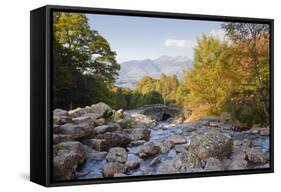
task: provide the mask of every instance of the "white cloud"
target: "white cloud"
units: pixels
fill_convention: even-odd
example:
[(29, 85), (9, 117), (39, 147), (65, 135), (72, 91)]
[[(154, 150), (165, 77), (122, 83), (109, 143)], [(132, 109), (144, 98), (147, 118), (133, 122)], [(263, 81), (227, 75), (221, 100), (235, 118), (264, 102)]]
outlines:
[(196, 44), (196, 42), (192, 40), (188, 40), (172, 39), (167, 39), (166, 41), (165, 39), (164, 45), (167, 47), (185, 48), (193, 48)]

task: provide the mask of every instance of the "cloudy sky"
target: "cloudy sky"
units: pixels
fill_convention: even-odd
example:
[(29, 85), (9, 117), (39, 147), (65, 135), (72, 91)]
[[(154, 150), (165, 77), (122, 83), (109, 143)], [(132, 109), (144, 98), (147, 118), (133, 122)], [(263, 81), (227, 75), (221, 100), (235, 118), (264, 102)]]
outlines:
[(120, 62), (137, 59), (137, 60), (144, 59), (154, 59), (163, 55), (174, 56), (185, 56), (193, 58), (193, 48), (196, 43), (196, 39), (204, 34), (212, 34), (221, 38), (224, 36), (223, 32), (220, 28), (222, 22), (188, 20), (155, 18), (139, 17), (117, 16), (91, 14), (87, 14), (91, 28), (96, 30), (109, 41), (112, 49), (117, 52), (117, 60)]

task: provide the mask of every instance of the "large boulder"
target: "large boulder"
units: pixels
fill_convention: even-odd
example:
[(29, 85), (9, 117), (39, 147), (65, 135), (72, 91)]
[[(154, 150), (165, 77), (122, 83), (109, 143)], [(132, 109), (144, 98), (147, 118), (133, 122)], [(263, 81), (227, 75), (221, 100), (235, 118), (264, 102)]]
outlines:
[(78, 124), (69, 123), (63, 124), (65, 125), (60, 126), (60, 134), (63, 134), (70, 135), (77, 139), (85, 138), (91, 136), (93, 131), (92, 132), (92, 127), (93, 125), (89, 122), (85, 122)]
[(263, 164), (267, 162), (265, 154), (261, 151), (257, 149), (253, 148), (249, 148), (245, 150), (247, 157), (248, 160), (254, 163), (261, 163)]
[(113, 112), (113, 110), (106, 104), (102, 102), (100, 102), (91, 106), (91, 110), (93, 113), (100, 114), (101, 117), (105, 117), (106, 118), (111, 116)]
[(68, 114), (69, 113), (65, 110), (61, 109), (56, 109), (54, 110), (53, 111), (53, 115), (56, 116), (67, 116)]
[(257, 134), (259, 134), (263, 136), (268, 136), (270, 133), (270, 128), (268, 127), (256, 127), (252, 128), (250, 130), (246, 131), (246, 133)]
[(125, 165), (129, 168), (127, 169), (131, 169), (130, 170), (138, 168), (140, 166), (141, 160), (128, 160), (130, 161), (126, 161)]
[(160, 151), (160, 147), (154, 143), (150, 142), (145, 143), (143, 146), (142, 145), (138, 153), (140, 157), (145, 157), (143, 158), (147, 157), (152, 156), (159, 153)]
[(74, 139), (75, 138), (70, 135), (58, 134), (53, 134), (53, 144), (56, 144), (67, 141), (73, 141)]
[(96, 126), (100, 126), (105, 124), (106, 122), (105, 118), (99, 118), (95, 120), (94, 121), (94, 125)]
[(193, 154), (189, 152), (182, 152), (177, 155), (171, 160), (167, 161), (160, 165), (157, 171), (157, 174), (166, 174), (181, 173), (185, 173), (192, 172), (195, 170), (193, 169), (198, 169), (199, 163), (198, 158)]
[(191, 141), (188, 150), (198, 156), (199, 158), (204, 160), (209, 158), (212, 157), (220, 159), (223, 159), (227, 157), (231, 154), (233, 146), (233, 142), (230, 136), (214, 131), (209, 131), (207, 132), (201, 133), (194, 135), (191, 139)]
[(119, 131), (111, 133), (112, 132), (105, 132), (107, 133), (97, 135), (96, 138), (101, 139), (105, 139), (107, 143), (108, 146), (113, 147), (118, 147), (116, 146), (122, 147), (126, 147), (130, 144), (131, 140), (127, 133), (121, 132)]
[(170, 136), (169, 137), (168, 139), (172, 141), (173, 142), (175, 143), (173, 144), (183, 144), (187, 142), (186, 138), (184, 136), (175, 134)]
[(90, 117), (84, 116), (80, 116), (82, 117), (76, 117), (71, 119), (73, 123), (78, 124), (85, 122), (90, 122), (92, 119)]
[(159, 146), (161, 151), (161, 153), (166, 153), (171, 149), (174, 147), (175, 147), (175, 143), (172, 141), (168, 139), (163, 140), (165, 141), (159, 142), (155, 142), (155, 144)]
[(58, 133), (62, 134), (69, 135), (73, 136), (76, 139), (80, 139), (85, 137), (86, 135), (85, 130), (81, 127), (75, 124), (71, 123), (67, 123), (61, 126), (60, 127), (60, 132)]
[(79, 117), (88, 113), (89, 113), (89, 110), (85, 108), (79, 108), (81, 107), (68, 111), (68, 115), (73, 118)]
[(105, 139), (85, 139), (87, 140), (83, 140), (83, 144), (87, 145), (88, 146), (97, 151), (107, 151), (110, 147), (106, 141)]
[(116, 162), (125, 163), (127, 161), (128, 155), (125, 149), (120, 147), (113, 147), (115, 148), (111, 148), (108, 153), (106, 157), (106, 160), (109, 162)]
[(150, 137), (150, 130), (146, 128), (136, 128), (132, 129), (130, 134), (129, 135), (130, 139), (133, 141), (140, 140), (144, 140), (148, 141)]
[(130, 144), (131, 140), (129, 136), (125, 133), (119, 132), (113, 132), (111, 135), (111, 137), (110, 142), (112, 147), (118, 146), (122, 147), (126, 147)]
[(224, 164), (218, 159), (211, 157), (206, 160), (206, 164), (204, 168), (204, 170), (209, 171), (220, 171), (224, 170)]
[(60, 109), (55, 109), (53, 112), (53, 124), (56, 125), (61, 125), (67, 123), (67, 122), (70, 118), (69, 119), (68, 112), (66, 110)]
[(231, 159), (234, 160), (245, 160), (246, 158), (246, 153), (242, 150), (234, 150), (231, 156)]
[(55, 180), (67, 180), (72, 179), (78, 165), (83, 163), (85, 159), (85, 153), (83, 149), (83, 145), (79, 142), (75, 141), (70, 141), (72, 142), (63, 142), (56, 145), (54, 145), (53, 164), (54, 167), (53, 172), (53, 176)]
[(236, 170), (247, 169), (247, 161), (243, 159), (233, 159), (230, 163), (227, 168), (229, 170)]
[(103, 168), (102, 173), (103, 171), (103, 176), (106, 177), (112, 177), (116, 174), (122, 174), (126, 173), (127, 169), (127, 166), (121, 163), (117, 162), (110, 162), (106, 164), (105, 165)]
[(102, 134), (106, 132), (113, 132), (119, 129), (120, 131), (120, 126), (117, 124), (110, 124), (108, 125), (104, 125), (98, 126), (94, 128), (94, 132), (97, 134)]

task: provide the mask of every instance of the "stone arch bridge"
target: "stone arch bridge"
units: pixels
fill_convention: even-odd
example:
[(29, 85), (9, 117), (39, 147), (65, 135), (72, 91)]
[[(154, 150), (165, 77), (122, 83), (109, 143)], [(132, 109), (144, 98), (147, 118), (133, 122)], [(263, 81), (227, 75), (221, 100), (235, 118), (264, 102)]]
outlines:
[(177, 107), (168, 106), (163, 104), (157, 104), (153, 105), (148, 105), (141, 108), (139, 113), (150, 117), (158, 121), (165, 121), (168, 119), (177, 115), (181, 112), (181, 109)]

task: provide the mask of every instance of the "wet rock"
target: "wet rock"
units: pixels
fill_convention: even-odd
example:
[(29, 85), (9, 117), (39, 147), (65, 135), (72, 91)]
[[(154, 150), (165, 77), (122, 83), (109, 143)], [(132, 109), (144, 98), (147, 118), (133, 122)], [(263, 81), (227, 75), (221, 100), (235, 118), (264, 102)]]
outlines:
[(268, 136), (270, 134), (270, 130), (269, 127), (256, 127), (252, 128), (250, 130), (246, 131), (246, 133), (257, 134), (259, 134), (263, 136)]
[(79, 117), (83, 115), (84, 115), (89, 112), (89, 111), (84, 108), (79, 108), (81, 107), (68, 111), (68, 115), (73, 118)]
[(130, 137), (128, 137), (130, 136), (124, 133), (120, 133), (114, 132), (116, 133), (112, 133), (111, 136), (110, 142), (112, 147), (117, 146), (124, 147), (128, 146), (131, 141)]
[(180, 153), (173, 159), (165, 162), (160, 165), (157, 171), (157, 174), (164, 174), (179, 173), (183, 173), (192, 172), (193, 169), (197, 169), (198, 167), (199, 162), (197, 158), (194, 154), (187, 152), (184, 152)]
[(133, 170), (131, 169), (135, 169), (139, 167), (141, 162), (140, 160), (128, 160), (130, 161), (126, 161), (125, 165), (129, 168), (127, 169)]
[(100, 126), (105, 124), (105, 119), (104, 118), (101, 118), (94, 120), (94, 125), (96, 126)]
[(131, 141), (130, 146), (138, 146), (143, 144), (147, 141), (143, 140), (137, 140), (135, 141)]
[(265, 154), (261, 151), (257, 149), (251, 148), (246, 149), (245, 151), (247, 155), (247, 159), (252, 162), (255, 163), (264, 163), (268, 162), (266, 160)]
[(96, 113), (87, 113), (82, 116), (83, 117), (90, 118), (91, 120), (95, 122), (96, 121), (100, 118), (101, 120), (101, 115)]
[(60, 125), (56, 124), (54, 124), (53, 127), (53, 133), (55, 134), (59, 134), (61, 132), (60, 127)]
[(167, 153), (169, 150), (175, 146), (174, 142), (171, 141), (167, 139), (163, 141), (158, 141), (154, 142), (154, 144), (160, 147), (160, 151), (163, 155), (163, 153)]
[(131, 141), (127, 133), (121, 132), (116, 132), (110, 133), (112, 132), (107, 132), (104, 134), (100, 134), (96, 136), (96, 138), (101, 139), (105, 139), (107, 143), (107, 145), (111, 147), (115, 147), (119, 146), (120, 147), (124, 147), (128, 146)]
[[(182, 167), (182, 163), (183, 164), (183, 168), (186, 169), (193, 168), (197, 168), (198, 166), (198, 159), (195, 154), (193, 154), (189, 152), (183, 152), (181, 153), (180, 153), (176, 156), (174, 160), (173, 160), (177, 168), (178, 167)], [(184, 167), (187, 166), (186, 168)]]
[(53, 137), (53, 144), (56, 144), (67, 141), (73, 141), (74, 139), (75, 138), (70, 135), (58, 134), (54, 134)]
[(62, 125), (66, 123), (67, 123), (68, 120), (69, 122), (70, 117), (69, 119), (68, 112), (66, 110), (60, 109), (55, 109), (53, 112), (53, 124)]
[(106, 118), (111, 116), (113, 112), (113, 110), (106, 104), (102, 102), (100, 102), (96, 104), (91, 106), (91, 109), (93, 113), (100, 114), (100, 116)]
[(218, 159), (211, 157), (212, 158), (208, 158), (206, 161), (206, 166), (204, 168), (205, 170), (210, 171), (220, 171), (224, 170), (224, 166), (222, 162)]
[(177, 145), (174, 147), (176, 151), (176, 152), (180, 153), (181, 152), (186, 152), (188, 149), (188, 145), (184, 144), (182, 145)]
[(53, 111), (53, 115), (56, 116), (67, 116), (68, 114), (69, 113), (65, 110), (61, 109), (56, 109)]
[(239, 160), (245, 160), (246, 159), (246, 155), (244, 151), (240, 150), (241, 151), (234, 151), (231, 156), (231, 159), (236, 160), (234, 159)]
[(192, 132), (197, 130), (197, 128), (192, 126), (188, 126), (184, 129), (188, 132)]
[(159, 153), (160, 151), (160, 147), (151, 142), (147, 142), (149, 143), (145, 143), (140, 149), (139, 152), (139, 156), (142, 157), (147, 157), (152, 156)]
[(115, 173), (113, 177), (124, 177), (129, 176), (123, 173)]
[(73, 123), (78, 124), (80, 123), (87, 122), (91, 121), (91, 118), (86, 116), (81, 116), (83, 117), (79, 117), (73, 118), (71, 119)]
[(75, 141), (70, 141), (72, 142), (63, 142), (58, 144), (54, 146), (53, 162), (54, 170), (53, 168), (53, 173), (54, 179), (59, 180), (67, 180), (72, 179), (72, 178), (76, 171), (77, 165), (83, 163), (85, 159), (85, 154), (83, 149), (83, 145), (79, 142)]
[(53, 116), (53, 124), (56, 125), (62, 125), (68, 122), (69, 120), (70, 122), (70, 118), (67, 116)]
[(265, 164), (256, 166), (255, 165), (255, 169), (269, 168), (270, 168), (270, 164), (268, 163)]
[(115, 148), (111, 148), (108, 153), (106, 157), (106, 160), (109, 162), (118, 162), (122, 163), (126, 162), (128, 157), (127, 153), (125, 149), (120, 147), (113, 147)]
[(165, 139), (163, 142), (163, 146), (167, 149), (167, 151), (174, 147), (175, 145), (174, 141), (173, 141), (169, 139)]
[(78, 139), (85, 138), (87, 134), (86, 135), (86, 131), (83, 129), (84, 128), (80, 126), (75, 124), (70, 123), (66, 123), (68, 124), (65, 124), (61, 126), (60, 127), (60, 134), (70, 135), (74, 137), (76, 139)]
[(267, 136), (270, 135), (270, 129), (268, 128), (261, 128), (259, 134), (263, 136)]
[(157, 156), (150, 161), (149, 166), (153, 166), (160, 162), (161, 160), (161, 155), (159, 155)]
[(227, 157), (231, 154), (232, 150), (233, 144), (231, 137), (227, 135), (218, 132), (212, 131), (207, 131), (209, 132), (200, 133), (192, 137), (191, 140), (188, 150), (193, 153), (197, 155), (199, 158), (204, 160), (209, 158), (210, 157), (214, 157), (220, 159)]
[(116, 174), (121, 174), (119, 173), (123, 174), (126, 173), (127, 169), (126, 165), (123, 164), (118, 162), (110, 162), (106, 164), (103, 168), (102, 173), (103, 171), (103, 176), (106, 177), (112, 177)]
[(187, 142), (186, 138), (185, 137), (181, 135), (178, 135), (174, 134), (176, 135), (171, 135), (168, 139), (172, 141), (176, 144), (183, 144)]
[(94, 132), (97, 134), (102, 134), (106, 132), (113, 132), (117, 130), (120, 130), (120, 128), (118, 124), (110, 124), (108, 125), (104, 125), (98, 126), (94, 128)]
[(229, 170), (236, 170), (247, 169), (247, 161), (243, 159), (235, 159), (231, 161), (227, 168)]
[(97, 151), (105, 151), (109, 149), (110, 147), (106, 141), (105, 139), (86, 139), (88, 140), (83, 140), (83, 144), (87, 145), (96, 150)]
[(130, 134), (129, 135), (130, 139), (133, 141), (140, 140), (144, 140), (148, 141), (150, 137), (150, 130), (146, 128), (136, 128), (132, 129)]

